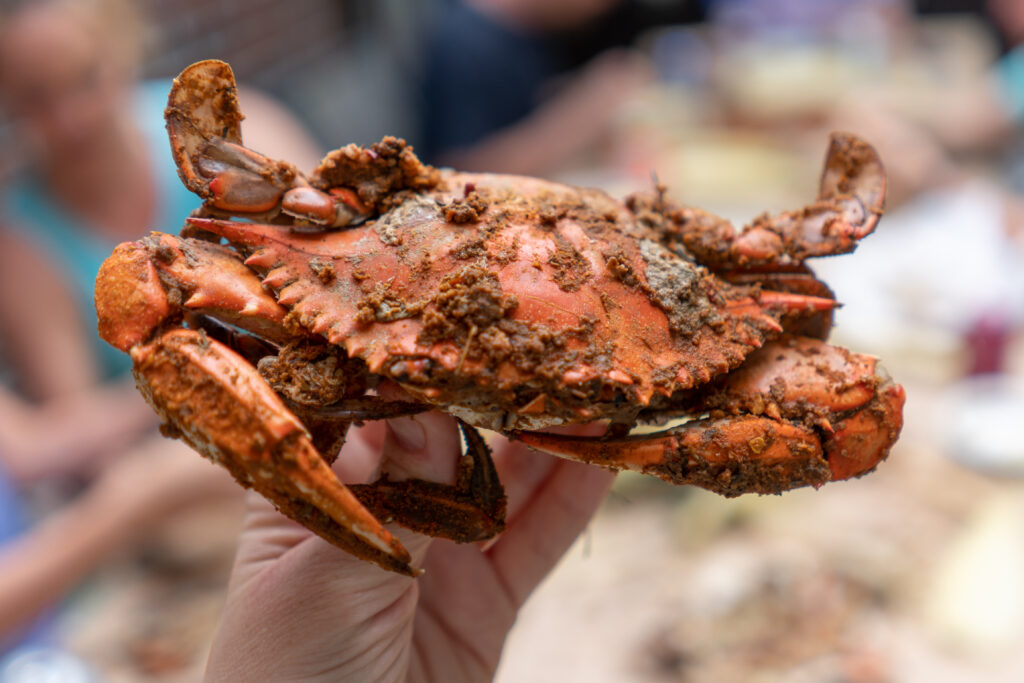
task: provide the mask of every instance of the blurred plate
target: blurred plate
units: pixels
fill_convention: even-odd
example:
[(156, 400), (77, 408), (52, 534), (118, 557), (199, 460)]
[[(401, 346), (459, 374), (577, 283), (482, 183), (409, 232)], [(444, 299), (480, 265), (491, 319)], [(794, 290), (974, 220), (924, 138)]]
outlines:
[(1003, 375), (983, 375), (963, 380), (950, 387), (947, 396), (947, 411), (946, 444), (951, 457), (964, 466), (989, 474), (1006, 477), (1024, 477), (1024, 383), (1019, 379)]

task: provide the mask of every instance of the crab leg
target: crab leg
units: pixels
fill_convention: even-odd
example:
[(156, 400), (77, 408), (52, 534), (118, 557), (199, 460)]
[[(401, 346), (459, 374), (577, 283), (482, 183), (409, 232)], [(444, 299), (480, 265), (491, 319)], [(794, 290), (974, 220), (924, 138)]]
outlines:
[(698, 209), (684, 208), (667, 211), (670, 221), (665, 238), (670, 241), (678, 239), (703, 264), (716, 271), (794, 265), (809, 257), (846, 253), (854, 250), (858, 241), (872, 232), (883, 211), (886, 182), (885, 173), (878, 155), (870, 145), (854, 135), (833, 132), (826, 158), (817, 202), (802, 209), (771, 216), (763, 215), (738, 232), (728, 221)]
[(809, 429), (761, 417), (746, 416), (736, 419), (706, 419), (689, 422), (682, 426), (653, 436), (640, 436), (606, 440), (600, 437), (579, 437), (537, 432), (525, 432), (513, 435), (531, 447), (556, 455), (614, 469), (629, 469), (656, 476), (676, 485), (696, 485), (726, 496), (735, 496), (745, 492), (774, 493), (806, 485), (820, 486), (830, 479), (828, 466), (822, 457), (822, 449), (815, 435)]
[(164, 420), (169, 429), (203, 455), (227, 468), (241, 485), (254, 488), (285, 514), (347, 552), (390, 570), (412, 576), (416, 574), (407, 551), (337, 478), (312, 444), (308, 432), (250, 364), (223, 345), (193, 330), (177, 329), (131, 349), (137, 383), (149, 403)]
[(774, 294), (783, 293), (807, 297), (817, 301), (826, 300), (832, 302), (830, 306), (822, 305), (814, 306), (792, 307), (779, 318), (783, 328), (789, 334), (811, 337), (823, 340), (827, 338), (833, 323), (833, 310), (838, 307), (833, 293), (827, 285), (816, 278), (804, 264), (789, 272), (757, 272), (741, 271), (720, 273), (720, 277), (733, 284), (763, 287), (762, 298), (770, 292)]
[(304, 419), (311, 418), (344, 422), (361, 422), (371, 420), (388, 419), (414, 415), (431, 409), (429, 404), (406, 401), (394, 401), (382, 400), (373, 396), (361, 396), (344, 399), (334, 404), (319, 406), (307, 406), (285, 400), (288, 407), (295, 413)]
[(378, 518), (392, 520), (409, 529), (435, 537), (441, 537), (463, 543), (490, 539), (505, 529), (506, 498), (487, 444), (477, 430), (460, 420), (459, 426), (466, 444), (466, 453), (459, 462), (456, 484), (451, 485), (417, 479), (394, 481), (383, 478), (371, 484), (351, 486), (352, 491)]
[(543, 433), (522, 433), (515, 435), (528, 445), (553, 454), (619, 469), (634, 469), (679, 484), (695, 484), (727, 496), (745, 492), (776, 493), (797, 487), (864, 475), (886, 457), (901, 428), (901, 410), (904, 399), (903, 389), (891, 381), (871, 358), (851, 353), (809, 338), (788, 338), (769, 344), (750, 356), (748, 363), (696, 398), (693, 406), (705, 405), (713, 415), (658, 434), (614, 439), (572, 437)]
[(258, 220), (270, 221), (283, 213), (301, 223), (327, 227), (347, 225), (365, 216), (368, 211), (353, 193), (342, 191), (327, 193), (313, 187), (305, 177), (290, 164), (271, 159), (242, 146), (240, 112), (235, 81), (231, 68), (220, 60), (205, 60), (189, 66), (174, 80), (165, 114), (173, 155), (183, 182), (187, 187), (205, 200), (204, 209), (214, 215), (242, 216)]

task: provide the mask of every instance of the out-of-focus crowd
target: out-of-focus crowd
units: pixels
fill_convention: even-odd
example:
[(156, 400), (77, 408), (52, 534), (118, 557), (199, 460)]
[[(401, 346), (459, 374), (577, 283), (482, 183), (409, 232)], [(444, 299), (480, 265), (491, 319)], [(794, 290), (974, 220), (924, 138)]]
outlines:
[[(828, 129), (854, 130), (877, 146), (890, 174), (890, 207), (983, 178), (1003, 212), (1007, 250), (1024, 235), (1024, 146), (1024, 3), (1008, 0), (910, 3), (904, 0), (571, 0), (317, 1), (294, 3), (168, 0), (5, 0), (0, 3), (0, 553), (0, 658), (40, 645), (59, 646), (67, 596), (126, 557), (141, 557), (159, 528), (211, 503), (237, 518), (241, 495), (226, 473), (157, 433), (157, 419), (134, 389), (129, 358), (98, 340), (91, 291), (99, 265), (117, 243), (138, 238), (151, 229), (175, 232), (200, 201), (180, 185), (161, 119), (171, 77), (193, 60), (218, 57), (233, 63), (241, 85), (246, 145), (309, 169), (327, 149), (392, 133), (410, 139), (425, 162), (471, 170), (531, 174), (631, 190), (649, 183), (652, 171), (680, 200), (739, 208), (792, 208), (803, 201)], [(983, 372), (1002, 369), (1000, 337), (983, 326), (962, 338)], [(1023, 311), (1005, 310), (999, 320), (1024, 321)]]

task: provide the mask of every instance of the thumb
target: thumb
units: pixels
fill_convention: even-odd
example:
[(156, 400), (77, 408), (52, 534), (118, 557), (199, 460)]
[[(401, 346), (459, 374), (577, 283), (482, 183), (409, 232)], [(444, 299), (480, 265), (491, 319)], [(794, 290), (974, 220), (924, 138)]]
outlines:
[[(221, 625), (210, 659), (208, 672), (229, 671), (277, 672), (287, 679), (297, 671), (287, 669), (280, 653), (287, 651), (292, 662), (301, 661), (305, 666), (336, 667), (342, 662), (373, 668), (381, 664), (370, 656), (381, 642), (397, 643), (408, 635), (418, 594), (418, 582), (349, 555), (281, 515), (260, 497), (250, 494), (250, 506), (237, 557)], [(382, 471), (390, 478), (417, 478), (446, 483), (453, 482), (461, 444), (454, 420), (436, 412), (390, 421), (380, 450)], [(414, 566), (422, 566), (431, 538), (403, 529), (391, 529), (412, 555)], [(363, 439), (352, 439), (339, 458), (345, 458), (349, 449), (370, 448)]]

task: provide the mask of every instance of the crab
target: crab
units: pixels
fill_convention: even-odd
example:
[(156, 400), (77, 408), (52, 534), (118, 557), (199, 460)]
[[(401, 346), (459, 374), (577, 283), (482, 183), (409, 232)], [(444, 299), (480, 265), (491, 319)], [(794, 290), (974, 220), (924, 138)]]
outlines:
[[(118, 246), (98, 273), (96, 299), (101, 337), (131, 355), (138, 388), (164, 421), (165, 434), (181, 438), (329, 542), (389, 570), (416, 576), (409, 555), (382, 521), (461, 542), (481, 541), (503, 531), (506, 499), (480, 428), (493, 430), (548, 453), (616, 470), (629, 469), (725, 494), (774, 493), (863, 475), (885, 458), (900, 433), (904, 393), (874, 359), (825, 343), (837, 302), (803, 262), (808, 258), (850, 252), (875, 226), (882, 212), (886, 177), (874, 149), (851, 134), (832, 134), (817, 202), (799, 211), (760, 217), (742, 230), (708, 213), (670, 203), (662, 187), (618, 202), (602, 192), (532, 178), (440, 170), (422, 164), (403, 141), (389, 137), (367, 148), (350, 145), (330, 153), (309, 176), (242, 146), (234, 76), (227, 64), (212, 59), (188, 67), (173, 83), (165, 116), (179, 176), (204, 202), (178, 235), (157, 233)], [(457, 418), (465, 444), (455, 483), (381, 478), (372, 484), (344, 485), (331, 470), (350, 424), (420, 412), (436, 408)], [(597, 422), (608, 426), (603, 437), (572, 436), (545, 431), (551, 426)], [(653, 433), (631, 434), (632, 426), (691, 418)]]

